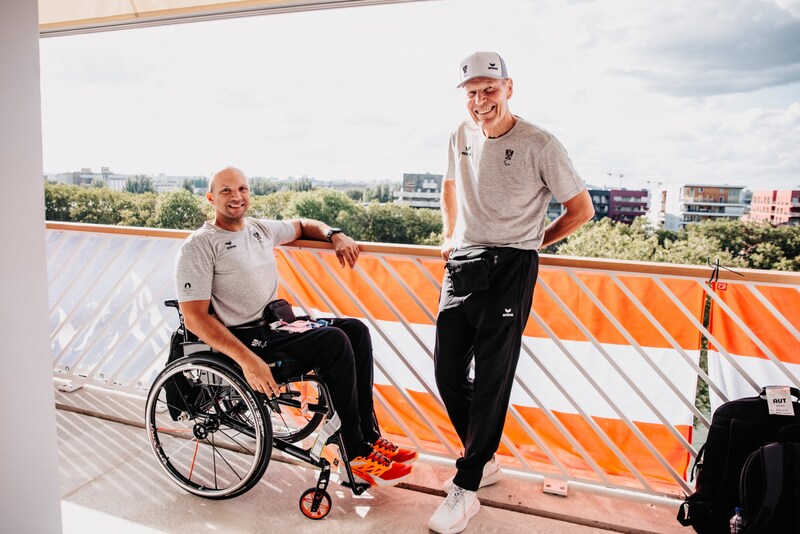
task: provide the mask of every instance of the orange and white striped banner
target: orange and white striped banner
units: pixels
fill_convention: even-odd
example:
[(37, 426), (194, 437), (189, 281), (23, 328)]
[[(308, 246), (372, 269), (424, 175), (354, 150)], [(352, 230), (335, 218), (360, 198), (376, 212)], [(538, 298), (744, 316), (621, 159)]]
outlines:
[[(714, 287), (709, 330), (713, 337), (709, 350), (709, 376), (720, 388), (729, 400), (755, 395), (764, 385), (786, 385), (800, 387), (800, 334), (797, 327), (800, 323), (800, 289), (792, 287), (724, 282), (716, 282)], [(712, 393), (712, 409), (716, 409), (725, 400)]]
[[(589, 271), (573, 274), (563, 270), (543, 268), (535, 293), (533, 315), (526, 328), (517, 379), (500, 454), (523, 461), (531, 469), (589, 480), (612, 480), (616, 484), (675, 490), (677, 478), (683, 477), (688, 466), (695, 390), (700, 336), (690, 317), (701, 320), (704, 290), (696, 281), (615, 275)], [(341, 269), (333, 255), (305, 250), (281, 250), (278, 256), (285, 296), (308, 310), (369, 319), (372, 324), (376, 364), (376, 390), (387, 406), (378, 410), (382, 429), (436, 454), (447, 454), (462, 447), (437, 396), (433, 374), (434, 323), (439, 293), (443, 264), (439, 259), (362, 255), (357, 270)]]

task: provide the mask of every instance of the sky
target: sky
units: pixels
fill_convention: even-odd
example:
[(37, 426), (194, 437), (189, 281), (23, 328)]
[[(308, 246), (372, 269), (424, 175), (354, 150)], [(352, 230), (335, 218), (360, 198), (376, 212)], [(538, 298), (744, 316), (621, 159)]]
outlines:
[(463, 89), (457, 89), (460, 60), (478, 49), (501, 53), (515, 82), (510, 111), (553, 133), (565, 146), (578, 172), (589, 185), (648, 189), (689, 183), (745, 186), (751, 190), (800, 188), (800, 0), (672, 0), (666, 3), (625, 0), (428, 0), (420, 2), (261, 16), (40, 39), (44, 171), (54, 173), (106, 166), (120, 174), (203, 176), (230, 164), (253, 176), (282, 178), (307, 176), (326, 181), (401, 181), (403, 173), (445, 173), (449, 135), (467, 116)]

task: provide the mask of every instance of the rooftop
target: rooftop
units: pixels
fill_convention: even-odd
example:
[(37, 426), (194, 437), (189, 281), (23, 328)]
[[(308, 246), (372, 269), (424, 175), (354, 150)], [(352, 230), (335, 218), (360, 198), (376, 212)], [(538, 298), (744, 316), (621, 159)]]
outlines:
[[(334, 481), (330, 487), (334, 510), (320, 522), (304, 518), (297, 505), (301, 493), (316, 484), (315, 470), (275, 453), (261, 482), (246, 494), (230, 500), (206, 500), (183, 491), (165, 477), (151, 453), (145, 431), (136, 423), (144, 409), (142, 399), (100, 388), (85, 387), (69, 394), (56, 390), (61, 505), (64, 533), (107, 532), (238, 532), (263, 532), (268, 524), (271, 532), (317, 532), (351, 534), (383, 531), (395, 533), (427, 532), (427, 520), (445, 496), (440, 484), (453, 474), (452, 464), (426, 455), (416, 462), (411, 480), (394, 488), (372, 489), (358, 497)], [(483, 510), (471, 521), (466, 533), (491, 532), (516, 533), (589, 534), (595, 532), (675, 533), (684, 532), (675, 519), (678, 502), (670, 499), (645, 498), (570, 485), (568, 497), (544, 494), (542, 479), (509, 473), (497, 484), (478, 491)], [(110, 409), (117, 415), (91, 416)]]

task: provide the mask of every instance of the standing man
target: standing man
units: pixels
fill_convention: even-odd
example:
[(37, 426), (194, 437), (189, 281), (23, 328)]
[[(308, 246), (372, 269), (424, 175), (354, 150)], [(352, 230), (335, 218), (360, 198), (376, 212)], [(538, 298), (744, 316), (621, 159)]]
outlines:
[(372, 401), (373, 371), (372, 344), (368, 328), (358, 319), (330, 319), (329, 326), (311, 329), (302, 333), (288, 333), (271, 330), (264, 317), (265, 306), (277, 297), (278, 275), (273, 247), (302, 238), (331, 242), (340, 265), (354, 267), (359, 255), (359, 245), (340, 230), (311, 219), (276, 221), (245, 217), (251, 202), (246, 176), (236, 168), (228, 167), (212, 175), (206, 197), (215, 209), (215, 218), (191, 234), (182, 246), (176, 260), (175, 283), (186, 328), (212, 347), (232, 359), (241, 367), (243, 376), (256, 391), (272, 396), (279, 394), (278, 382), (316, 368), (328, 387), (333, 405), (341, 420), (341, 430), (345, 448), (354, 476), (372, 485), (392, 486), (410, 476), (410, 465), (417, 457), (416, 451), (399, 448), (380, 435)]
[[(444, 243), (441, 256), (448, 262), (440, 298), (434, 359), (436, 382), (449, 416), (464, 447), (464, 455), (456, 461), (457, 472), (448, 490), (448, 496), (429, 520), (429, 529), (442, 534), (462, 532), (480, 508), (476, 490), (500, 479), (499, 465), (493, 457), (501, 438), (520, 350), (522, 334), (530, 312), (538, 268), (538, 250), (566, 237), (593, 217), (594, 211), (590, 196), (560, 142), (553, 135), (510, 112), (508, 102), (513, 93), (513, 82), (501, 57), (494, 52), (476, 52), (461, 62), (459, 88), (464, 88), (469, 116), (450, 137), (447, 175), (443, 183), (442, 203)], [(564, 205), (566, 211), (545, 228), (546, 212), (551, 195)], [(473, 380), (468, 376), (473, 359), (475, 367)]]

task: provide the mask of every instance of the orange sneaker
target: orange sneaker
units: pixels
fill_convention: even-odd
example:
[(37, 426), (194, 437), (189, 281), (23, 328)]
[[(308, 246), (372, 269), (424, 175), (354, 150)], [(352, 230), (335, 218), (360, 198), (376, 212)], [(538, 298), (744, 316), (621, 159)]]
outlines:
[(393, 486), (405, 480), (411, 473), (411, 467), (402, 463), (392, 461), (378, 451), (374, 450), (367, 456), (359, 456), (350, 461), (350, 466), (354, 476), (371, 485), (375, 485), (385, 487)]
[(373, 448), (388, 458), (392, 461), (407, 464), (413, 463), (417, 459), (418, 454), (415, 450), (407, 449), (399, 447), (384, 437), (379, 437), (373, 445)]

